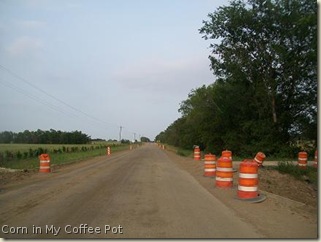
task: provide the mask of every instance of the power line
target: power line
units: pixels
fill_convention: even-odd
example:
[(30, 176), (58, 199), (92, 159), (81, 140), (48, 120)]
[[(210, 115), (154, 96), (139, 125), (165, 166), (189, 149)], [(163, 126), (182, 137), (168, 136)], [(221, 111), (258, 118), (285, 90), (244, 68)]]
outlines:
[[(78, 119), (79, 117), (79, 116), (73, 113), (68, 112), (64, 111), (61, 107), (54, 105), (53, 104), (46, 101), (37, 96), (35, 96), (29, 93), (23, 89), (16, 86), (14, 84), (4, 80), (0, 78), (0, 83), (1, 85), (9, 88), (19, 93), (20, 93), (29, 98), (55, 111), (61, 113), (70, 117)], [(91, 122), (88, 123), (97, 129), (97, 124), (95, 124)], [(102, 127), (106, 128), (105, 126)]]
[(72, 117), (79, 117), (74, 114), (71, 114), (64, 111), (60, 108), (59, 107), (52, 104), (42, 99), (27, 92), (21, 88), (18, 87), (13, 84), (2, 79), (0, 79), (0, 84), (1, 84), (6, 87), (8, 87), (26, 96), (27, 97), (48, 107), (51, 109), (66, 115), (68, 115)]
[[(120, 131), (119, 136), (120, 134), (120, 141), (121, 139), (122, 129), (125, 127), (108, 122), (106, 122), (95, 117), (77, 108), (58, 98), (44, 90), (33, 84), (29, 81), (22, 77), (17, 74), (4, 66), (0, 64), (0, 70), (5, 71), (15, 78), (25, 83), (43, 94), (44, 94), (67, 107), (72, 110), (85, 116), (90, 119), (100, 123), (100, 124), (104, 124), (103, 128), (106, 128), (105, 125), (117, 127), (120, 127)], [(0, 79), (5, 83), (0, 83), (5, 86), (10, 88), (36, 101), (54, 110), (64, 114), (67, 115), (74, 117), (80, 117), (73, 113), (67, 112), (63, 110), (61, 106), (58, 106), (31, 94), (14, 84), (4, 80)], [(132, 133), (134, 132), (128, 131)]]
[(0, 68), (4, 70), (13, 76), (17, 79), (27, 84), (37, 90), (43, 93), (60, 103), (75, 111), (84, 115), (87, 117), (99, 122), (109, 125), (112, 125), (117, 127), (119, 126), (108, 122), (106, 122), (95, 117), (84, 112), (83, 111), (76, 108), (62, 100), (56, 97), (44, 90), (38, 87), (30, 82), (24, 78), (21, 77), (17, 74), (0, 64)]

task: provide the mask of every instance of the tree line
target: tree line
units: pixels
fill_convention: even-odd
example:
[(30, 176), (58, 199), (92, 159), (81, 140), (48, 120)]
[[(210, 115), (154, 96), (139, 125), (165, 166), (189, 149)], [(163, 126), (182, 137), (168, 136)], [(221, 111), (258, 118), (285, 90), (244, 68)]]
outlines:
[(62, 131), (57, 131), (51, 128), (49, 131), (45, 131), (38, 129), (37, 131), (33, 131), (25, 130), (26, 131), (16, 133), (9, 131), (0, 132), (0, 143), (16, 143), (39, 144), (88, 144), (91, 140), (90, 136), (79, 131), (66, 132)]
[(239, 155), (252, 155), (261, 150), (268, 155), (287, 156), (296, 155), (300, 148), (297, 144), (306, 144), (305, 149), (315, 150), (317, 138), (317, 1), (303, 0), (295, 0), (291, 1), (283, 0), (250, 0), (246, 1), (234, 0), (227, 6), (220, 7), (214, 12), (208, 14), (208, 20), (204, 21), (199, 31), (203, 38), (211, 41), (210, 67), (217, 80), (210, 85), (197, 88), (190, 92), (187, 99), (181, 102), (179, 110), (181, 117), (175, 121), (165, 130), (156, 136), (155, 140), (191, 150), (194, 145), (200, 145), (202, 149), (218, 154), (224, 149), (229, 149)]

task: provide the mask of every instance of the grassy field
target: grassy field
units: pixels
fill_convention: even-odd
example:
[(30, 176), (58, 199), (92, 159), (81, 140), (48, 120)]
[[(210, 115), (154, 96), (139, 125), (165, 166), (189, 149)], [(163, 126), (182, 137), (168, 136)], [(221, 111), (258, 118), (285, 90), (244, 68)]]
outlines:
[(39, 161), (38, 154), (45, 153), (49, 154), (51, 164), (54, 165), (64, 164), (86, 159), (92, 157), (106, 155), (106, 148), (108, 145), (111, 149), (111, 153), (117, 152), (123, 150), (129, 149), (129, 144), (121, 144), (117, 142), (112, 143), (104, 142), (96, 142), (89, 144), (74, 144), (76, 145), (69, 144), (63, 145), (65, 144), (0, 144), (0, 167), (15, 169), (39, 169)]
[(36, 149), (40, 147), (49, 151), (53, 151), (54, 149), (58, 150), (60, 147), (62, 150), (62, 147), (70, 147), (68, 148), (75, 147), (80, 147), (78, 148), (85, 147), (89, 148), (92, 146), (96, 147), (94, 146), (115, 145), (119, 145), (119, 143), (117, 142), (92, 142), (94, 143), (86, 144), (0, 144), (0, 152), (4, 152), (7, 150), (13, 152), (21, 151), (19, 152), (27, 151), (30, 149)]

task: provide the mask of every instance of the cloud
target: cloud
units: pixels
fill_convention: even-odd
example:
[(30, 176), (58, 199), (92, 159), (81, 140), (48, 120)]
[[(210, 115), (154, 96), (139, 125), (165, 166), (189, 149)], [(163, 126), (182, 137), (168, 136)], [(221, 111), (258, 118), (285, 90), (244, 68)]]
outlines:
[(31, 53), (42, 48), (43, 46), (43, 44), (41, 40), (39, 39), (27, 36), (23, 36), (16, 39), (7, 47), (7, 51), (8, 51), (10, 55), (15, 56), (20, 56), (26, 54)]
[(209, 64), (207, 58), (196, 58), (192, 59), (180, 59), (172, 61), (156, 60), (146, 60), (124, 68), (115, 74), (115, 78), (124, 86), (131, 89), (140, 89), (164, 92), (180, 92), (184, 93), (192, 88), (194, 88), (203, 84), (212, 82), (214, 78), (209, 69)]

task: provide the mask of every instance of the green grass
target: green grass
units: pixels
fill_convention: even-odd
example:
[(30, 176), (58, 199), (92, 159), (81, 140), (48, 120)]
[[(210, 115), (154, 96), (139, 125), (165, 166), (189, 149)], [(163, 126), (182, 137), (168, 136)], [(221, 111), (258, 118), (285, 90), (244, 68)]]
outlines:
[(44, 144), (0, 144), (0, 153), (4, 154), (6, 152), (13, 154), (13, 157), (0, 160), (0, 167), (15, 169), (35, 169), (39, 168), (39, 160), (38, 155), (33, 154), (24, 159), (24, 154), (19, 159), (16, 154), (19, 152), (22, 154), (29, 151), (30, 148), (34, 151), (40, 148), (44, 151), (50, 155), (50, 161), (51, 165), (56, 165), (70, 163), (90, 158), (92, 157), (106, 155), (106, 147), (109, 146), (111, 147), (111, 153), (117, 152), (123, 150), (129, 149), (129, 145), (127, 144), (101, 142), (97, 143), (97, 142), (92, 144), (74, 145), (66, 145), (58, 144), (60, 145)]
[(289, 174), (299, 180), (304, 180), (308, 182), (314, 184), (312, 185), (317, 185), (318, 183), (318, 177), (317, 168), (309, 166), (306, 167), (306, 169), (302, 169), (298, 166), (297, 165), (292, 163), (293, 162), (280, 161), (276, 167), (274, 168), (277, 170), (281, 173), (285, 174)]
[(22, 152), (27, 151), (30, 149), (36, 149), (40, 147), (49, 151), (53, 151), (54, 149), (58, 149), (64, 147), (68, 148), (75, 147), (80, 147), (78, 148), (85, 147), (89, 148), (92, 146), (98, 146), (111, 145), (115, 144), (115, 145), (119, 144), (117, 142), (113, 143), (107, 142), (92, 142), (94, 143), (86, 144), (0, 144), (0, 152), (4, 152), (7, 150), (12, 152), (16, 152), (18, 151)]
[(189, 157), (193, 155), (193, 151), (192, 150), (178, 149), (177, 148), (176, 154), (181, 155), (179, 156)]

